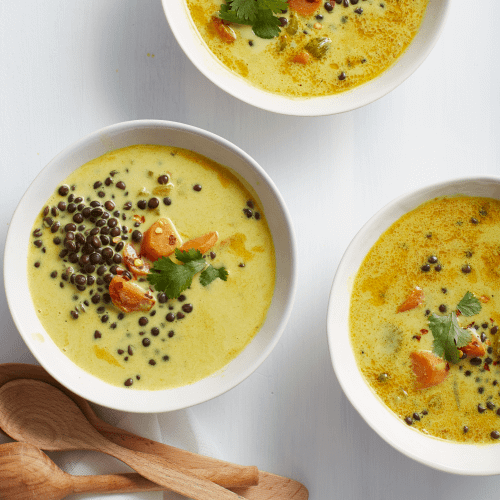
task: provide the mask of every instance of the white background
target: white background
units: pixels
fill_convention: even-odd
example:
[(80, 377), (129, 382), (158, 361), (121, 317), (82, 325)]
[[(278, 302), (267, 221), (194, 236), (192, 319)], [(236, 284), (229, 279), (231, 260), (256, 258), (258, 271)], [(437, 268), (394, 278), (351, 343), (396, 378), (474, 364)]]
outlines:
[[(203, 128), (224, 137), (246, 151), (269, 173), (284, 197), (294, 222), (299, 248), (298, 291), (291, 319), (278, 346), (255, 374), (230, 392), (192, 410), (225, 460), (247, 464), (301, 481), (309, 488), (311, 500), (496, 499), (500, 490), (500, 478), (457, 477), (422, 466), (392, 449), (371, 430), (344, 397), (332, 369), (326, 341), (326, 319), (328, 296), (335, 270), (348, 243), (369, 217), (397, 195), (431, 183), (465, 175), (496, 175), (500, 173), (500, 11), (495, 0), (484, 0), (473, 6), (463, 0), (454, 0), (443, 34), (428, 59), (403, 85), (379, 101), (355, 111), (332, 117), (300, 118), (276, 115), (242, 103), (217, 88), (196, 70), (176, 43), (163, 14), (160, 0), (1, 0), (0, 7), (0, 246), (1, 258), (9, 222), (21, 196), (39, 171), (60, 151), (88, 133), (120, 121), (149, 118), (177, 121)], [(34, 362), (13, 324), (2, 287), (0, 291), (0, 362)]]

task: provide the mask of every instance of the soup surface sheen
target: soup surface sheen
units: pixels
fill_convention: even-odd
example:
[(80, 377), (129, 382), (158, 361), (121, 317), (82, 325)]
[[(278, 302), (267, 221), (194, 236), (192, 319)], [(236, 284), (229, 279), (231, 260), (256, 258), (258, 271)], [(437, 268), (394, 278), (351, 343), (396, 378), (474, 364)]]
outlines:
[[(347, 7), (331, 2), (332, 10), (327, 10), (324, 2), (312, 1), (318, 6), (313, 14), (304, 16), (290, 9), (279, 16), (287, 21), (279, 36), (271, 39), (258, 38), (249, 26), (230, 25), (236, 36), (235, 40), (228, 42), (219, 35), (213, 21), (224, 0), (186, 0), (194, 24), (208, 47), (224, 65), (256, 86), (266, 91), (291, 97), (309, 97), (330, 95), (346, 91), (373, 79), (389, 68), (404, 52), (418, 31), (429, 0), (369, 0), (347, 3)], [(305, 53), (308, 60), (304, 62), (300, 55)], [(314, 48), (319, 42), (320, 48)]]
[[(500, 438), (500, 375), (497, 348), (499, 315), (500, 263), (500, 200), (463, 196), (432, 199), (400, 218), (382, 235), (366, 256), (355, 278), (350, 307), (351, 342), (359, 368), (367, 382), (384, 403), (400, 418), (413, 428), (437, 438), (462, 442), (491, 443)], [(431, 317), (442, 319), (454, 311), (467, 292), (472, 292), (480, 306), (480, 313), (469, 316), (457, 313), (458, 325), (476, 334), (479, 348), (484, 348), (484, 354), (471, 354), (455, 363), (442, 363), (446, 376), (445, 380), (430, 387), (419, 389), (411, 360), (412, 353), (433, 350), (434, 336), (430, 326)], [(418, 306), (398, 312), (417, 286), (421, 289), (423, 301)]]
[[(82, 166), (69, 176), (48, 201), (32, 228), (32, 241), (28, 259), (29, 286), (38, 316), (44, 328), (61, 350), (80, 367), (111, 384), (151, 390), (176, 387), (192, 383), (220, 370), (238, 355), (253, 338), (263, 323), (272, 299), (275, 281), (275, 259), (272, 238), (257, 196), (249, 185), (230, 170), (196, 153), (178, 148), (148, 145), (137, 145), (113, 151)], [(146, 230), (160, 218), (168, 218), (172, 221), (184, 243), (213, 231), (218, 231), (218, 241), (204, 253), (205, 260), (215, 268), (224, 267), (228, 273), (227, 281), (217, 278), (205, 287), (200, 284), (199, 273), (193, 277), (192, 284), (179, 298), (168, 299), (158, 290), (150, 290), (155, 304), (149, 311), (123, 312), (111, 302), (107, 281), (116, 274), (127, 276), (123, 250), (130, 243), (139, 255)], [(90, 256), (100, 252), (101, 261), (89, 269), (82, 247), (75, 252), (67, 238), (66, 224), (76, 225), (72, 239), (98, 237), (102, 242)], [(105, 214), (94, 218), (85, 207), (95, 209), (98, 201)], [(143, 275), (133, 281), (147, 291), (151, 286)], [(68, 192), (62, 195), (58, 192), (65, 185)]]

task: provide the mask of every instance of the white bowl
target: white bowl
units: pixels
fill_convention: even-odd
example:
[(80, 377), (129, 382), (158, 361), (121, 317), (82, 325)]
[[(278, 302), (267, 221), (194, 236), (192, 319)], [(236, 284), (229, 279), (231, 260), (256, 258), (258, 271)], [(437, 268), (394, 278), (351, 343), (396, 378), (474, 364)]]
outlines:
[(347, 92), (330, 96), (310, 98), (289, 98), (261, 90), (229, 70), (212, 54), (198, 33), (191, 19), (185, 0), (162, 0), (163, 8), (171, 29), (180, 46), (191, 61), (209, 80), (231, 95), (247, 103), (262, 109), (282, 114), (300, 116), (318, 116), (335, 114), (359, 108), (382, 97), (397, 87), (416, 70), (429, 54), (439, 37), (451, 4), (451, 0), (429, 0), (427, 11), (419, 31), (406, 51), (393, 66), (376, 78)]
[(382, 438), (399, 451), (419, 462), (443, 471), (467, 475), (491, 475), (500, 473), (500, 444), (485, 445), (460, 444), (429, 437), (410, 427), (389, 410), (374, 393), (364, 380), (357, 366), (351, 346), (349, 330), (349, 307), (354, 278), (366, 254), (384, 231), (401, 216), (428, 200), (440, 196), (459, 194), (488, 197), (500, 199), (500, 177), (493, 178), (479, 177), (454, 180), (426, 187), (402, 196), (389, 203), (369, 220), (357, 234), (347, 249), (340, 263), (334, 279), (329, 301), (327, 327), (330, 354), (335, 372), (341, 386), (349, 400), (364, 419)]
[[(279, 340), (291, 311), (296, 285), (296, 246), (291, 220), (282, 198), (271, 179), (255, 161), (234, 145), (216, 135), (191, 126), (165, 121), (142, 120), (116, 124), (100, 130), (80, 140), (55, 157), (34, 180), (21, 200), (12, 219), (6, 242), (4, 272), (7, 300), (15, 323), (23, 339), (40, 364), (56, 379), (70, 390), (86, 399), (107, 407), (130, 412), (160, 412), (180, 409), (206, 401), (233, 388), (247, 377), (265, 360)], [(175, 146), (192, 150), (233, 169), (252, 186), (261, 200), (275, 244), (276, 262), (276, 286), (272, 302), (264, 325), (244, 351), (221, 371), (191, 385), (167, 390), (145, 391), (113, 386), (89, 374), (77, 366), (61, 352), (43, 328), (34, 310), (27, 282), (27, 257), (32, 225), (39, 212), (58, 184), (81, 165), (109, 151), (135, 144), (151, 144)]]

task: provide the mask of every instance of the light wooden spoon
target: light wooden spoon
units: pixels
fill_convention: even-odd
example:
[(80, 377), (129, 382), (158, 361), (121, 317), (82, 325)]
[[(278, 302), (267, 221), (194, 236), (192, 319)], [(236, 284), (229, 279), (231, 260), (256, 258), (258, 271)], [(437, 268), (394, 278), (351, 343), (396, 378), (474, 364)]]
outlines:
[(45, 454), (35, 446), (25, 443), (14, 442), (0, 445), (0, 498), (11, 500), (31, 500), (36, 497), (45, 500), (60, 500), (71, 494), (92, 493), (132, 493), (150, 491), (160, 491), (165, 489), (136, 473), (129, 473), (101, 475), (74, 476), (63, 471)]
[(18, 379), (4, 384), (0, 389), (0, 425), (7, 434), (18, 441), (30, 443), (44, 450), (86, 450), (101, 451), (122, 461), (151, 481), (194, 500), (233, 500), (240, 497), (234, 493), (206, 480), (198, 478), (191, 474), (174, 468), (170, 462), (158, 456), (130, 450), (117, 445), (105, 438), (94, 429), (73, 401), (60, 391), (49, 384), (35, 380)]
[[(94, 412), (88, 401), (76, 395), (63, 386), (47, 373), (42, 366), (36, 365), (17, 363), (0, 364), (0, 387), (9, 381), (23, 379), (39, 380), (52, 385), (62, 391), (75, 402), (90, 423), (106, 438), (121, 446), (133, 450), (162, 456), (176, 466), (187, 469), (194, 475), (209, 480), (226, 488), (255, 486), (259, 483), (259, 471), (256, 466), (244, 466), (201, 455), (141, 437), (119, 428), (114, 427), (99, 418)], [(286, 478), (281, 478), (286, 481), (291, 481)]]
[(62, 391), (76, 403), (92, 425), (105, 437), (119, 445), (130, 449), (154, 454), (165, 458), (178, 465), (190, 469), (192, 473), (208, 479), (232, 490), (248, 500), (308, 500), (309, 496), (307, 488), (299, 482), (292, 479), (260, 470), (258, 472), (258, 485), (255, 485), (254, 467), (247, 467), (200, 455), (141, 437), (122, 429), (112, 426), (98, 417), (86, 400), (68, 390), (47, 373), (43, 367), (37, 365), (17, 363), (0, 364), (0, 387), (9, 381), (23, 378), (44, 381), (56, 387)]

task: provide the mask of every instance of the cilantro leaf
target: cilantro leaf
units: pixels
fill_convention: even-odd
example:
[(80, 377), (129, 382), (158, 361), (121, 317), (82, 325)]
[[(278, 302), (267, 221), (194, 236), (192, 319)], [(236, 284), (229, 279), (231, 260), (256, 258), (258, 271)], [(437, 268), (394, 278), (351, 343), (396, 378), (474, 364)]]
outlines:
[(261, 38), (272, 38), (280, 34), (280, 28), (281, 24), (279, 20), (274, 14), (279, 13), (288, 8), (288, 3), (284, 0), (226, 0), (226, 3), (221, 5), (219, 13), (219, 18), (232, 23), (252, 26), (253, 31), (255, 35)]
[(258, 4), (255, 0), (251, 1), (243, 0), (232, 0), (228, 2), (230, 10), (234, 11), (239, 19), (247, 20), (253, 22), (255, 19), (259, 8)]
[(433, 352), (437, 355), (452, 363), (457, 363), (460, 358), (458, 348), (466, 345), (472, 340), (472, 334), (459, 326), (455, 312), (444, 316), (433, 314), (429, 317), (429, 326), (432, 332), (434, 339), (433, 348)]
[(192, 248), (186, 251), (186, 250), (182, 251), (177, 248), (175, 250), (175, 256), (180, 262), (187, 263), (197, 261), (201, 261), (205, 262), (200, 251), (196, 249)]
[(206, 286), (218, 277), (226, 282), (228, 273), (223, 267), (216, 269), (206, 263), (200, 251), (196, 249), (190, 249), (184, 252), (176, 248), (175, 255), (180, 264), (175, 263), (169, 258), (161, 257), (154, 262), (152, 270), (147, 276), (149, 283), (154, 286), (156, 290), (165, 292), (168, 298), (178, 298), (182, 292), (191, 286), (193, 277), (201, 271), (200, 282), (203, 286)]
[(281, 24), (277, 17), (273, 15), (272, 11), (268, 10), (261, 10), (258, 14), (255, 22), (252, 29), (255, 35), (261, 38), (266, 39), (270, 39), (275, 37), (280, 34), (280, 28)]
[[(433, 313), (429, 318), (429, 326), (434, 337), (433, 352), (439, 356), (450, 362), (456, 363), (460, 360), (459, 348), (466, 346), (472, 339), (472, 335), (468, 330), (461, 327), (458, 323), (455, 311), (445, 316), (439, 316)], [(470, 316), (479, 313), (481, 309), (481, 305), (478, 299), (471, 293), (467, 292), (458, 304), (457, 308), (463, 316)]]
[(203, 286), (207, 286), (209, 284), (217, 278), (219, 278), (224, 281), (227, 281), (227, 277), (228, 275), (227, 270), (223, 267), (219, 268), (215, 268), (210, 265), (200, 274), (200, 282)]
[(479, 301), (471, 292), (467, 292), (461, 300), (457, 306), (457, 308), (463, 316), (472, 316), (479, 313), (481, 309), (481, 305)]
[(161, 257), (154, 262), (153, 269), (147, 276), (148, 281), (158, 290), (164, 291), (169, 298), (177, 298), (185, 290), (191, 286), (194, 275), (205, 267), (207, 263), (202, 259), (189, 261), (182, 265), (174, 263), (170, 258)]
[(220, 8), (219, 14), (219, 18), (228, 22), (238, 24), (248, 24), (244, 22), (243, 22), (241, 18), (239, 18), (235, 11), (230, 10), (228, 5), (226, 4), (222, 4)]

